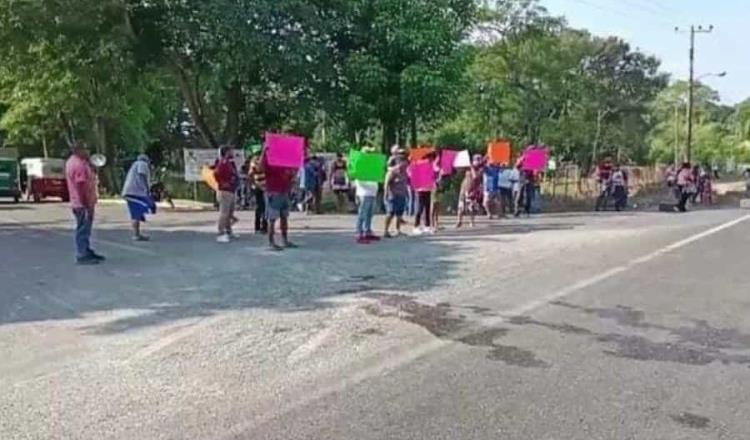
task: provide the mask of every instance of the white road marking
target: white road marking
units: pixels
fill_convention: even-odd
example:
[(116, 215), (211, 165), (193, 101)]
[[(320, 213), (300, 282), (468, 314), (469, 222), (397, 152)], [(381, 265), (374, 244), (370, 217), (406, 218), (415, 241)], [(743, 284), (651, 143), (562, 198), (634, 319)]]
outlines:
[[(337, 384), (324, 387), (319, 390), (291, 403), (282, 411), (274, 414), (269, 413), (258, 416), (254, 420), (237, 425), (216, 438), (220, 440), (235, 438), (274, 420), (283, 415), (310, 404), (327, 396), (343, 392), (349, 387), (404, 366), (440, 349), (455, 344), (454, 340), (471, 335), (472, 331), (464, 334), (453, 335), (453, 340), (436, 339), (416, 347), (408, 347), (404, 353), (384, 360), (370, 367), (355, 372), (348, 376), (341, 375)], [(616, 276), (633, 268), (651, 261), (663, 255), (685, 247), (695, 242), (733, 227), (750, 219), (750, 215), (746, 215), (674, 243), (646, 255), (633, 259), (622, 265), (612, 268), (592, 277), (580, 281), (558, 291), (501, 313), (501, 317), (488, 318), (478, 322), (484, 325), (491, 326), (500, 324), (515, 316), (523, 315), (545, 306), (551, 302), (561, 299), (596, 284)]]
[[(157, 252), (139, 247), (135, 246), (108, 240), (93, 238), (92, 241), (99, 244), (110, 247), (151, 256), (158, 256)], [(4, 220), (28, 230), (43, 232), (63, 237), (72, 237), (73, 231), (68, 232), (64, 232), (56, 230), (29, 226), (25, 225), (22, 221), (8, 217), (3, 219)]]

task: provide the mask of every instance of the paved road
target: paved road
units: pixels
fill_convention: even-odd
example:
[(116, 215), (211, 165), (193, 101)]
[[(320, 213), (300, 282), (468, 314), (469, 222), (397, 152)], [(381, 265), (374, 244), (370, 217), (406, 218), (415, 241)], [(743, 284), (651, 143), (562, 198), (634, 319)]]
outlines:
[(142, 245), (129, 242), (122, 207), (101, 207), (97, 232), (98, 248), (111, 258), (101, 267), (76, 267), (71, 264), (70, 218), (63, 206), (51, 204), (38, 207), (0, 205), (0, 439), (746, 439), (750, 434), (750, 328), (746, 250), (750, 248), (750, 218), (734, 210), (697, 212), (681, 216), (665, 214), (575, 214), (482, 224), (474, 230), (448, 231), (435, 237), (402, 239), (369, 247), (354, 246), (350, 231), (351, 217), (294, 218), (294, 235), (302, 249), (278, 255), (265, 251), (261, 237), (249, 237), (225, 247), (213, 242), (213, 213), (163, 213), (149, 226), (156, 241)]

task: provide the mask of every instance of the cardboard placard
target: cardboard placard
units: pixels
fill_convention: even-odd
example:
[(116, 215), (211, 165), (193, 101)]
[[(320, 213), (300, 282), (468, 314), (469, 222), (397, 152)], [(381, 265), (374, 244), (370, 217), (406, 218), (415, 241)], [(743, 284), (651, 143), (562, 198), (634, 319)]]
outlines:
[(348, 161), (348, 172), (350, 179), (365, 182), (372, 182), (381, 183), (385, 181), (385, 175), (386, 171), (387, 159), (385, 155), (377, 153), (365, 153), (355, 150), (350, 150)]
[(548, 162), (549, 152), (547, 149), (529, 149), (524, 153), (523, 160), (523, 170), (530, 171), (541, 171), (545, 170)]
[(421, 147), (410, 150), (409, 158), (412, 163), (419, 161), (425, 158), (429, 154), (435, 151), (434, 148), (428, 147)]
[(445, 149), (441, 151), (440, 163), (442, 174), (446, 176), (453, 174), (455, 161), (459, 153), (458, 151), (450, 150)]
[(471, 167), (471, 159), (470, 154), (468, 150), (464, 150), (459, 152), (456, 157), (454, 163), (454, 168), (467, 168)]
[(266, 133), (265, 142), (268, 163), (272, 166), (287, 168), (299, 169), (304, 165), (305, 143), (305, 139), (301, 137), (271, 133)]
[(510, 142), (506, 141), (496, 141), (488, 144), (488, 148), (487, 155), (489, 163), (495, 165), (506, 165), (510, 164), (511, 157), (512, 153), (511, 146)]
[(416, 191), (426, 191), (434, 189), (436, 181), (435, 173), (432, 162), (425, 160), (424, 160), (411, 164), (408, 171), (411, 185)]

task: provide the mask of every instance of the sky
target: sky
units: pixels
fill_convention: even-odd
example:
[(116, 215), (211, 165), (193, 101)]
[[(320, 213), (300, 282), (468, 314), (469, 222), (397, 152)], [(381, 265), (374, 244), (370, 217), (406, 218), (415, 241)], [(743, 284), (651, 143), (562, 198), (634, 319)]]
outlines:
[(687, 79), (689, 75), (689, 32), (675, 32), (675, 27), (680, 27), (682, 31), (689, 29), (691, 25), (714, 26), (713, 33), (696, 35), (696, 76), (726, 71), (728, 75), (723, 78), (708, 77), (701, 81), (719, 91), (722, 101), (727, 104), (735, 104), (750, 97), (750, 26), (746, 25), (750, 16), (750, 0), (539, 0), (552, 16), (565, 16), (571, 27), (588, 29), (593, 34), (603, 36), (618, 36), (629, 42), (632, 46), (661, 59), (663, 71), (671, 73), (673, 79)]

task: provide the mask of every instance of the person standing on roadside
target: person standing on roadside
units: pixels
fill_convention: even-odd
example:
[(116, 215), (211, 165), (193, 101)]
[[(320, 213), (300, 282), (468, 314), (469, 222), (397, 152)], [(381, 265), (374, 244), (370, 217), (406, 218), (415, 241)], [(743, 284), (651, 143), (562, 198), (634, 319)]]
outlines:
[[(418, 187), (413, 189), (416, 195), (417, 207), (412, 235), (419, 236), (425, 234), (434, 234), (435, 230), (432, 226), (432, 222), (433, 218), (431, 214), (432, 204), (432, 196), (437, 184), (434, 180), (430, 187)], [(432, 168), (434, 172), (437, 172), (435, 163), (436, 154), (433, 152), (428, 154), (422, 159), (416, 162), (419, 164), (427, 164)]]
[(459, 229), (463, 226), (463, 222), (465, 215), (469, 215), (471, 228), (475, 226), (475, 217), (481, 208), (481, 204), (484, 169), (484, 161), (482, 155), (475, 155), (473, 158), (471, 168), (466, 171), (460, 187), (458, 207), (458, 218), (456, 228)]
[(309, 215), (313, 213), (318, 214), (320, 204), (318, 200), (319, 186), (320, 186), (319, 173), (320, 162), (316, 156), (306, 158), (301, 175), (301, 181), (300, 185), (303, 190), (303, 194), (300, 211)]
[(498, 178), (499, 202), (499, 214), (501, 218), (505, 217), (507, 212), (512, 212), (513, 208), (512, 183), (511, 178), (514, 170), (506, 165), (502, 165), (500, 168), (500, 172)]
[(96, 187), (96, 174), (89, 160), (89, 153), (83, 143), (74, 142), (70, 147), (72, 154), (66, 163), (65, 170), (66, 181), (68, 189), (71, 209), (76, 220), (75, 238), (76, 250), (76, 263), (80, 265), (97, 265), (106, 259), (102, 256), (97, 254), (91, 248), (90, 241), (93, 225), (97, 200)]
[(692, 171), (690, 163), (685, 162), (677, 174), (676, 182), (680, 195), (679, 202), (675, 209), (680, 212), (686, 212), (687, 208), (686, 206), (693, 192), (693, 187), (694, 185)]
[(612, 172), (612, 164), (611, 159), (607, 158), (602, 163), (598, 165), (594, 173), (594, 176), (598, 186), (599, 194), (596, 201), (595, 208), (596, 212), (601, 211), (602, 209), (606, 210), (609, 199), (612, 194), (611, 178)]
[(142, 234), (141, 229), (141, 223), (146, 221), (146, 214), (156, 212), (156, 205), (150, 193), (150, 182), (151, 178), (150, 169), (150, 161), (147, 155), (141, 154), (131, 166), (128, 172), (123, 186), (121, 195), (126, 201), (132, 224), (133, 233), (132, 240), (141, 242), (149, 241), (149, 237)]
[[(375, 202), (379, 187), (378, 183), (355, 180), (355, 185), (358, 208), (358, 213), (356, 227), (357, 236), (356, 243), (361, 244), (370, 244), (381, 240), (375, 235), (372, 229), (372, 219), (374, 215)], [(362, 153), (373, 153), (376, 149), (367, 147), (362, 149)]]
[(390, 227), (393, 220), (396, 219), (396, 231), (397, 235), (402, 235), (401, 226), (404, 222), (403, 217), (405, 213), (408, 199), (409, 186), (407, 172), (408, 161), (402, 158), (401, 160), (394, 161), (392, 166), (389, 167), (385, 180), (385, 197), (387, 215), (385, 221), (385, 227), (384, 238), (393, 238), (390, 232)]
[[(406, 155), (406, 150), (402, 148), (397, 144), (396, 144), (391, 147), (390, 154), (387, 165), (389, 170), (390, 169), (402, 163), (408, 168), (409, 161)], [(407, 195), (406, 207), (404, 211), (404, 215), (410, 216), (414, 215), (415, 209), (414, 193), (410, 185), (407, 184)], [(403, 224), (405, 220), (400, 220), (401, 224)], [(408, 174), (407, 176), (407, 182), (408, 184)]]
[(234, 215), (236, 204), (236, 191), (239, 184), (239, 179), (238, 172), (233, 160), (233, 149), (229, 146), (222, 146), (220, 149), (220, 157), (214, 169), (214, 174), (218, 187), (219, 216), (218, 225), (218, 233), (217, 242), (222, 243), (228, 243), (234, 238), (239, 238), (232, 230), (233, 223), (236, 222)]
[(336, 158), (331, 165), (330, 176), (330, 187), (336, 197), (336, 208), (338, 213), (346, 212), (349, 189), (349, 184), (347, 172), (347, 163), (343, 156), (340, 152), (336, 154)]
[(509, 179), (511, 183), (512, 193), (512, 202), (511, 211), (516, 218), (520, 215), (520, 209), (523, 198), (523, 191), (522, 191), (524, 183), (523, 181), (522, 164), (520, 161), (512, 170), (509, 175)]
[(500, 170), (497, 165), (487, 163), (484, 167), (483, 172), (483, 204), (487, 217), (489, 220), (493, 219), (495, 209), (498, 198), (499, 184), (499, 176)]
[[(261, 155), (260, 163), (261, 169), (265, 174), (266, 178), (266, 209), (268, 224), (268, 230), (269, 248), (273, 251), (281, 251), (285, 248), (289, 249), (298, 247), (288, 240), (288, 221), (290, 213), (291, 204), (290, 195), (296, 174), (299, 173), (297, 169), (274, 166), (269, 164), (265, 148)], [(275, 239), (276, 223), (277, 219), (279, 222), (283, 247), (278, 245)]]
[(252, 160), (249, 167), (249, 179), (255, 202), (254, 231), (257, 234), (266, 234), (268, 230), (266, 215), (266, 198), (265, 193), (266, 179), (265, 174), (262, 170), (259, 160), (259, 156), (255, 155)]
[(628, 196), (628, 178), (627, 173), (623, 170), (619, 164), (615, 164), (612, 173), (611, 179), (612, 193), (615, 203), (615, 210), (619, 212), (626, 208)]

